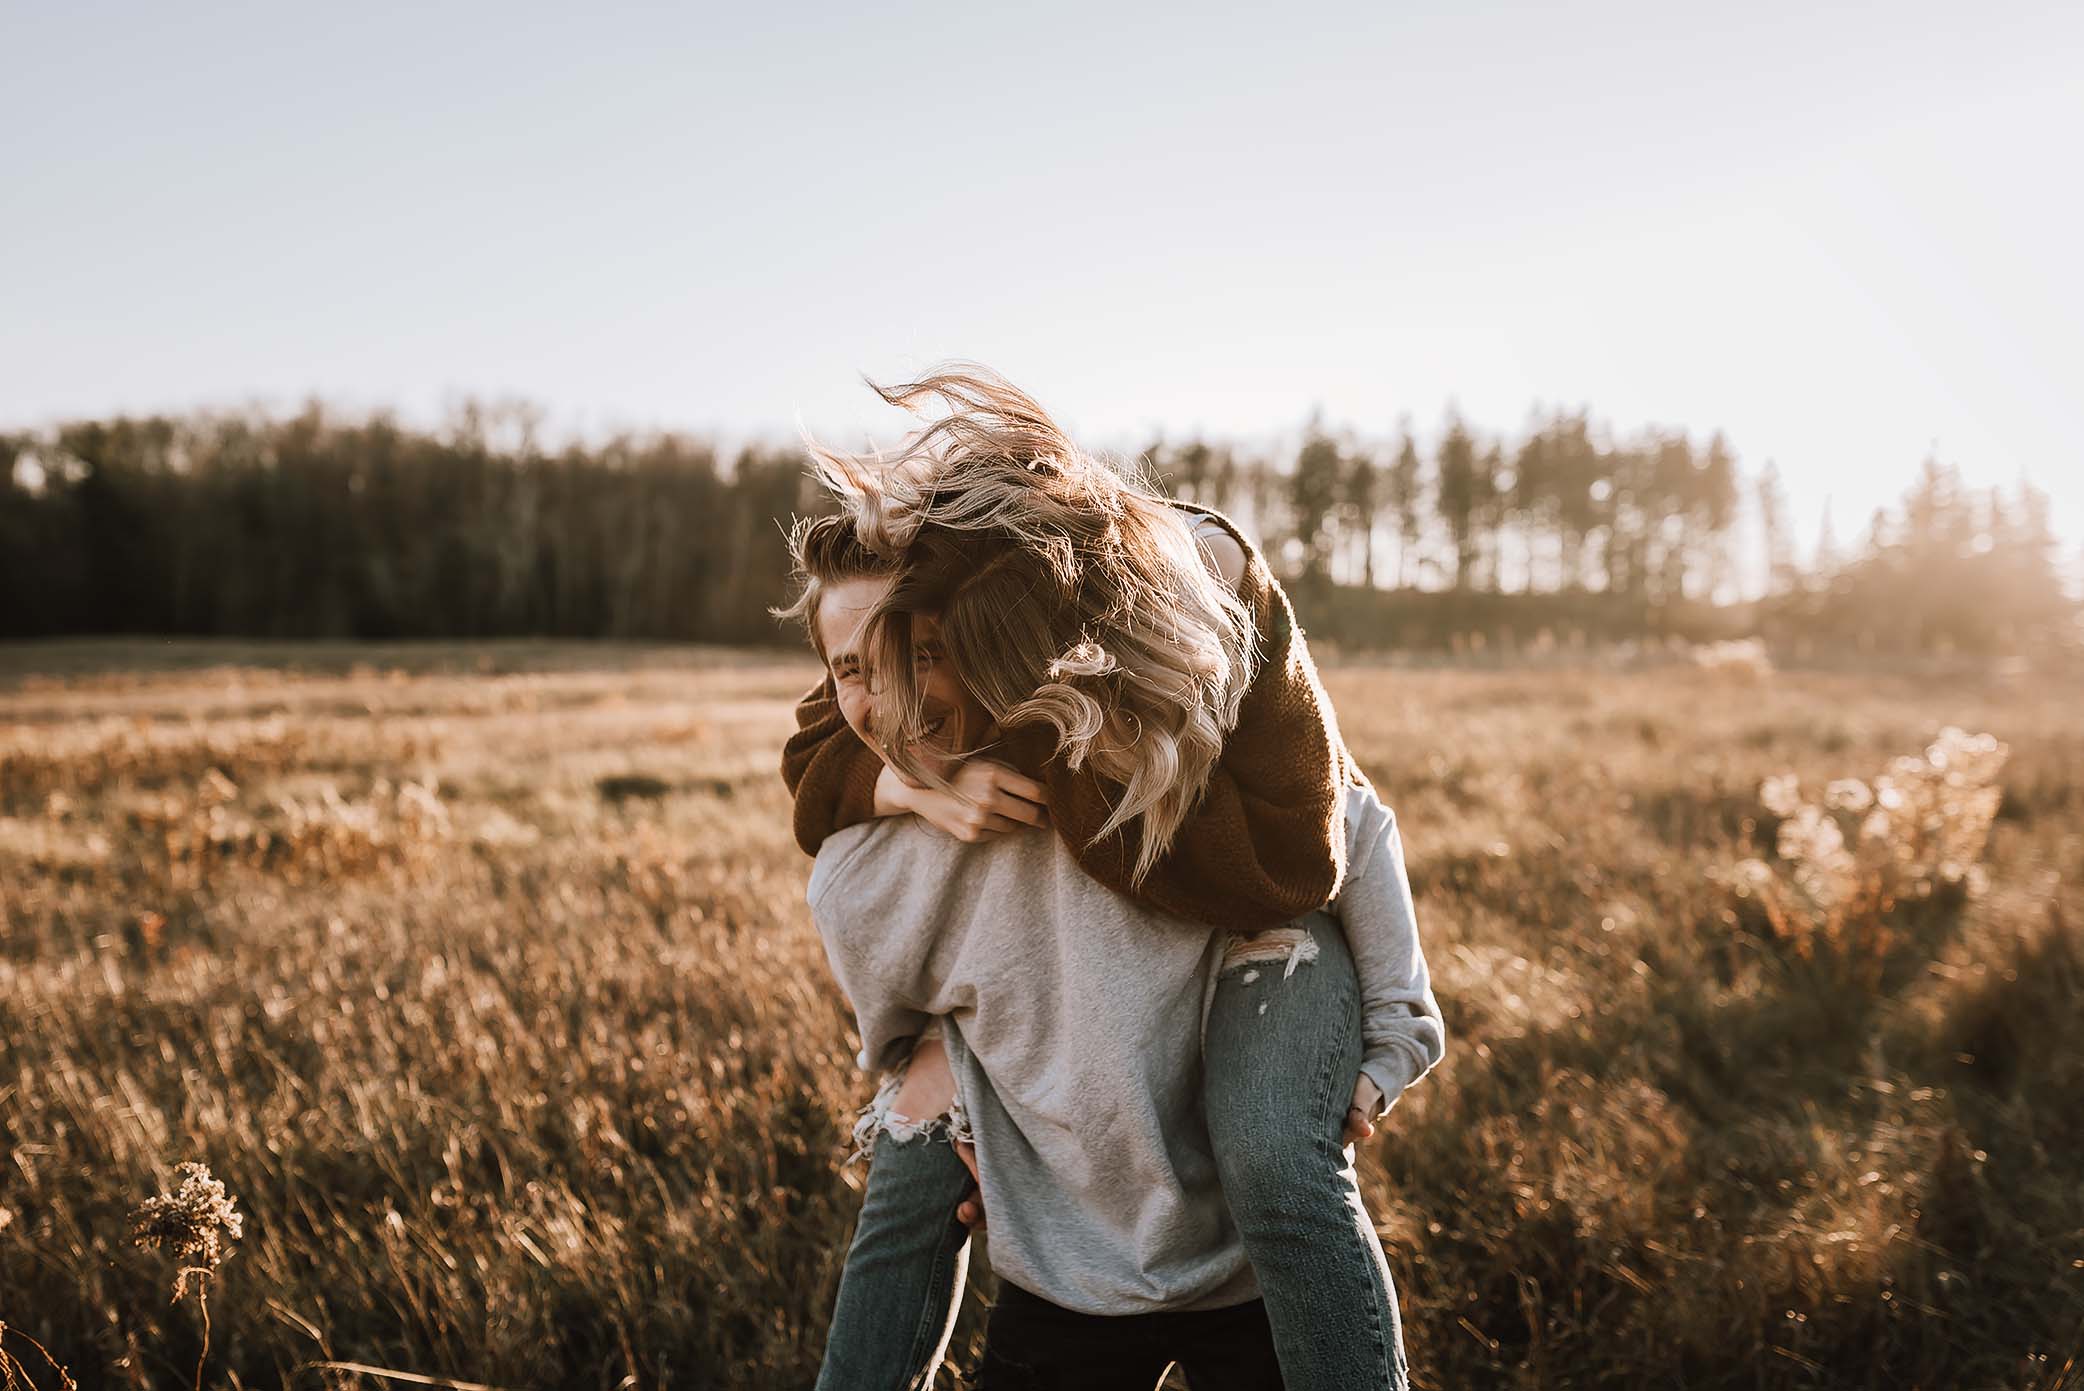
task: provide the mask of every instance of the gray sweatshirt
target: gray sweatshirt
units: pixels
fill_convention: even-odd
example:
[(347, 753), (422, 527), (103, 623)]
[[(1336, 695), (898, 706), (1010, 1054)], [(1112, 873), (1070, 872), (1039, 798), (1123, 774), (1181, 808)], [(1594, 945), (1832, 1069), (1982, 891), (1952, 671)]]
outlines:
[[(975, 1141), (996, 1273), (1071, 1310), (1104, 1315), (1228, 1306), (1257, 1296), (1257, 1285), (1220, 1192), (1201, 1107), (1201, 1031), (1230, 936), (1157, 913), (1092, 881), (1054, 833), (1017, 833), (971, 846), (907, 815), (853, 826), (828, 837), (816, 859), (807, 896), (834, 971), (855, 1009), (865, 1069), (898, 1067), (933, 1016), (946, 1016), (947, 1055)], [(1336, 903), (1361, 978), (1367, 1071), (1390, 1100), (1440, 1058), (1444, 1036), (1417, 941), (1393, 818), (1369, 789), (1353, 789), (1348, 801), (1349, 875)]]

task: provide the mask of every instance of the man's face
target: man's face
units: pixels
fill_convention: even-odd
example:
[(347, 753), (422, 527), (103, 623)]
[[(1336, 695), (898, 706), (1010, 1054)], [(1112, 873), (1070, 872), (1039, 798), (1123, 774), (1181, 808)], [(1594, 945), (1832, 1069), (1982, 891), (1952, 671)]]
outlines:
[[(914, 660), (927, 726), (926, 736), (913, 747), (913, 754), (946, 777), (963, 755), (981, 744), (991, 724), (989, 715), (964, 687), (941, 645), (937, 620), (927, 615), (913, 616)], [(872, 731), (874, 675), (868, 655), (862, 649), (861, 625), (889, 587), (888, 577), (856, 577), (824, 586), (816, 620), (844, 719), (871, 748), (881, 748)]]

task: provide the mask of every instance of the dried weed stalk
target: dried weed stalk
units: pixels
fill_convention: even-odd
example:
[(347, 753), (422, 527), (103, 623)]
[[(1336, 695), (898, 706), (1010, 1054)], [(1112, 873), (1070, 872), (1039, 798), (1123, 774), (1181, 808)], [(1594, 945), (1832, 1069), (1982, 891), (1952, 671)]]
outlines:
[(171, 1302), (178, 1302), (187, 1292), (192, 1276), (203, 1322), (202, 1346), (198, 1359), (195, 1384), (199, 1390), (210, 1337), (207, 1285), (242, 1234), (243, 1218), (225, 1187), (202, 1163), (186, 1162), (177, 1167), (181, 1183), (175, 1192), (148, 1198), (131, 1212), (132, 1240), (140, 1248), (165, 1250), (177, 1261)]
[(36, 1391), (36, 1385), (27, 1368), (5, 1346), (6, 1338), (12, 1336), (29, 1345), (57, 1375), (61, 1391), (77, 1391), (77, 1384), (68, 1372), (38, 1340), (8, 1326), (4, 1320), (0, 1320), (0, 1391)]

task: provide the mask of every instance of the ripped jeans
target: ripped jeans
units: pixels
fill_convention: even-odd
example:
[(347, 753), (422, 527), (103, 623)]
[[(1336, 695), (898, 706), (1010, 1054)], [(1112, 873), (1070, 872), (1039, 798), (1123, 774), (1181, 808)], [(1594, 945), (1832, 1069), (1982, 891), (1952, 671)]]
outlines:
[[(1233, 939), (1210, 1006), (1205, 1033), (1204, 1099), (1209, 1133), (1226, 1197), (1260, 1284), (1284, 1381), (1297, 1391), (1406, 1391), (1408, 1380), (1398, 1305), (1382, 1249), (1362, 1203), (1350, 1152), (1340, 1140), (1361, 1058), (1359, 986), (1343, 931), (1330, 915), (1318, 912), (1255, 939)], [(897, 1391), (929, 1386), (946, 1348), (967, 1266), (969, 1233), (953, 1214), (970, 1188), (968, 1172), (949, 1144), (945, 1122), (875, 1138), (862, 1210), (842, 1275), (818, 1391)]]

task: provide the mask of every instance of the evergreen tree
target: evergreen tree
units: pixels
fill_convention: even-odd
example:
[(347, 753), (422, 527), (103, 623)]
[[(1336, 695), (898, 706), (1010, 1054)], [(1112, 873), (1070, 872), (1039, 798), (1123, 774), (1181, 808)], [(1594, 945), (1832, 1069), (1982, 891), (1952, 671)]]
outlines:
[(1209, 496), (1214, 464), (1214, 453), (1206, 443), (1197, 439), (1174, 451), (1172, 458), (1180, 494), (1188, 500), (1211, 506), (1216, 505)]
[(1587, 415), (1582, 411), (1569, 416), (1559, 412), (1549, 429), (1549, 460), (1553, 482), (1561, 561), (1565, 587), (1581, 587), (1585, 581), (1584, 555), (1603, 512), (1604, 489), (1611, 488), (1604, 476), (1600, 452), (1591, 439)]
[(1833, 517), (1833, 501), (1827, 497), (1821, 514), (1818, 536), (1809, 569), (1820, 582), (1828, 584), (1842, 565)]
[(1645, 585), (1654, 582), (1654, 599), (1663, 605), (1685, 599), (1687, 576), (1706, 526), (1706, 497), (1702, 487), (1702, 475), (1688, 437), (1682, 431), (1658, 434), (1651, 449), (1646, 495), (1639, 499), (1641, 546), (1638, 582)]
[(1231, 448), (1225, 446), (1216, 450), (1211, 473), (1212, 506), (1227, 514), (1237, 511), (1241, 487), (1238, 461)]
[(1768, 459), (1757, 480), (1754, 493), (1764, 551), (1767, 596), (1790, 594), (1796, 586), (1798, 578), (1789, 523), (1787, 499), (1776, 464)]
[(1502, 445), (1494, 440), (1478, 454), (1474, 476), (1472, 518), (1480, 576), (1480, 587), (1494, 594), (1501, 589), (1502, 537), (1509, 518), (1511, 478), (1504, 461)]
[(1727, 536), (1737, 517), (1740, 493), (1740, 479), (1736, 460), (1721, 432), (1715, 431), (1702, 458), (1698, 492), (1703, 504), (1703, 521), (1707, 535), (1704, 542), (1706, 553), (1706, 586), (1710, 599), (1720, 593), (1727, 579), (1728, 559)]
[(1289, 480), (1289, 500), (1294, 523), (1293, 538), (1299, 543), (1301, 556), (1300, 577), (1307, 583), (1318, 584), (1329, 580), (1330, 558), (1336, 548), (1336, 515), (1346, 488), (1342, 456), (1337, 444), (1323, 429), (1321, 421), (1313, 418)]
[(1360, 559), (1359, 570), (1361, 586), (1371, 590), (1375, 587), (1374, 563), (1378, 520), (1381, 501), (1380, 470), (1371, 449), (1357, 446), (1352, 450), (1347, 462), (1345, 506), (1350, 519)]
[(1405, 417), (1400, 426), (1400, 443), (1386, 480), (1387, 501), (1393, 512), (1398, 539), (1397, 586), (1401, 589), (1411, 583), (1411, 562), (1419, 540), (1424, 504), (1424, 485), (1422, 461), (1411, 435), (1409, 418)]
[(1468, 587), (1475, 565), (1476, 530), (1482, 491), (1478, 480), (1479, 460), (1476, 443), (1457, 414), (1450, 412), (1437, 455), (1437, 488), (1436, 509), (1452, 543), (1453, 567), (1450, 585), (1458, 591)]
[[(1510, 506), (1521, 537), (1525, 568), (1522, 591), (1531, 594), (1537, 589), (1539, 539), (1554, 530), (1557, 500), (1552, 452), (1545, 428), (1536, 423), (1514, 456)], [(1560, 556), (1555, 567), (1560, 572)]]

